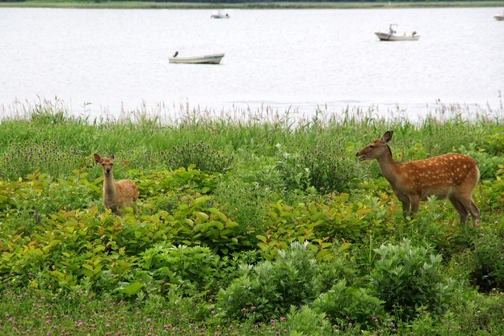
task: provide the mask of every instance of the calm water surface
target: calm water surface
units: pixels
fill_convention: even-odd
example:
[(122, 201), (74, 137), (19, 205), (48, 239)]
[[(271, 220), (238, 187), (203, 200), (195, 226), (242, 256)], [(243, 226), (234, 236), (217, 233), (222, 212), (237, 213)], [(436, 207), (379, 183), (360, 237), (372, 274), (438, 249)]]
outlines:
[[(39, 98), (53, 99), (57, 96), (69, 105), (74, 113), (86, 111), (95, 114), (106, 112), (113, 114), (138, 109), (144, 102), (148, 107), (163, 103), (169, 107), (183, 103), (223, 110), (234, 106), (255, 108), (263, 104), (282, 110), (291, 107), (305, 113), (315, 112), (317, 105), (327, 105), (329, 110), (339, 111), (346, 107), (378, 105), (386, 110), (398, 106), (413, 114), (423, 112), (438, 101), (496, 108), (500, 107), (499, 91), (504, 91), (504, 22), (494, 21), (493, 16), (500, 8), (315, 10), (230, 10), (230, 20), (210, 20), (211, 10), (111, 10), (2, 8), (0, 12), (0, 105), (9, 107), (16, 101), (37, 102)], [(179, 50), (179, 57), (218, 53), (226, 53), (220, 65), (170, 65), (167, 58)], [(373, 32), (388, 29), (389, 23), (398, 23), (398, 32), (416, 31), (422, 36), (418, 42), (379, 42)]]

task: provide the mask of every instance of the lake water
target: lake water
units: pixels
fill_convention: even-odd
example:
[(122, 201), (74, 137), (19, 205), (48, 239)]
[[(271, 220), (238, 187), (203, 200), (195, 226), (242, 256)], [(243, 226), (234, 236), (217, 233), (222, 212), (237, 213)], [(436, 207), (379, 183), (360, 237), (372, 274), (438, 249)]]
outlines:
[[(267, 105), (280, 110), (290, 108), (310, 115), (320, 106), (336, 113), (346, 108), (378, 106), (380, 111), (404, 109), (409, 116), (426, 112), (437, 103), (487, 107), (502, 110), (500, 92), (504, 92), (504, 22), (494, 21), (493, 16), (501, 8), (314, 10), (229, 10), (229, 20), (210, 19), (211, 10), (121, 10), (0, 8), (0, 105), (6, 110), (12, 109), (16, 101), (34, 103), (42, 99), (62, 99), (76, 115), (81, 113), (118, 115), (122, 111), (132, 111), (144, 106), (148, 109), (163, 106), (169, 111), (183, 103), (220, 110)], [(180, 57), (217, 53), (226, 53), (220, 65), (187, 65), (169, 64), (168, 59), (176, 50)], [(421, 37), (418, 42), (380, 42), (373, 32), (387, 30), (390, 23), (398, 23), (398, 33), (416, 31)]]

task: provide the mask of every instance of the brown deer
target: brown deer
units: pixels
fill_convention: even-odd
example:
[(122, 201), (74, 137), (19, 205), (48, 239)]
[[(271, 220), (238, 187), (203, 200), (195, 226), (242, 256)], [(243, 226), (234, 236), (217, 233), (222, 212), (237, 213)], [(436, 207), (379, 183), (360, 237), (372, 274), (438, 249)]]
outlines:
[(128, 179), (123, 179), (115, 183), (112, 171), (113, 167), (114, 154), (112, 152), (109, 158), (102, 159), (98, 154), (94, 154), (94, 158), (97, 163), (101, 164), (104, 176), (103, 195), (103, 204), (107, 209), (111, 209), (114, 214), (120, 215), (123, 208), (131, 203), (134, 211), (137, 212), (136, 204), (134, 204), (138, 198), (138, 189), (134, 182)]
[(404, 216), (412, 215), (418, 212), (420, 200), (426, 200), (428, 196), (434, 195), (441, 199), (448, 198), (459, 214), (461, 224), (465, 223), (470, 212), (474, 228), (478, 226), (480, 215), (480, 211), (472, 199), (472, 193), (479, 180), (479, 171), (475, 160), (465, 155), (457, 154), (446, 154), (422, 160), (402, 163), (396, 163), (393, 159), (391, 150), (387, 143), (391, 140), (394, 131), (387, 131), (382, 138), (371, 142), (368, 146), (357, 152), (356, 156), (361, 160), (377, 159), (380, 170), (391, 186), (394, 193), (402, 204)]

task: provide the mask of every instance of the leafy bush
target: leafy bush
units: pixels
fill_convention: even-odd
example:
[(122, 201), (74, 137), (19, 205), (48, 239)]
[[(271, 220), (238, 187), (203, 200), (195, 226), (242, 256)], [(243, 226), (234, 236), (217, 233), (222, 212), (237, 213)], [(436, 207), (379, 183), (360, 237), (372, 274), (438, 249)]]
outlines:
[(323, 312), (330, 316), (331, 323), (337, 323), (339, 320), (354, 324), (359, 323), (360, 325), (369, 327), (376, 324), (377, 319), (381, 318), (385, 313), (381, 301), (377, 298), (369, 295), (370, 290), (363, 288), (354, 288), (347, 286), (347, 282), (343, 279), (331, 288), (328, 292), (321, 295), (313, 302), (313, 309), (318, 312)]
[(267, 230), (266, 235), (257, 235), (259, 247), (264, 251), (274, 255), (276, 250), (280, 247), (285, 249), (292, 241), (297, 240), (302, 242), (306, 240), (318, 242), (321, 248), (316, 257), (317, 260), (325, 259), (331, 256), (326, 248), (332, 245), (328, 237), (336, 237), (340, 234), (347, 239), (364, 231), (374, 226), (381, 228), (380, 222), (369, 217), (371, 210), (367, 205), (349, 198), (348, 193), (338, 195), (328, 195), (319, 199), (308, 199), (306, 203), (299, 203), (295, 206), (285, 205), (281, 200), (271, 204), (264, 220)]
[(287, 331), (291, 335), (310, 335), (315, 336), (322, 335), (326, 335), (331, 332), (329, 323), (326, 318), (326, 314), (318, 312), (308, 306), (302, 306), (299, 310), (295, 306), (291, 306), (290, 310), (286, 317), (289, 327)]
[(493, 231), (488, 228), (484, 234), (480, 234), (474, 239), (472, 250), (470, 253), (472, 268), (470, 275), (470, 278), (473, 283), (479, 286), (482, 291), (489, 292), (495, 289), (504, 290), (504, 229), (501, 224)]
[(428, 306), (429, 310), (441, 314), (448, 308), (454, 289), (454, 281), (450, 278), (445, 278), (442, 274), (442, 256), (432, 254), (432, 248), (428, 245), (424, 247), (413, 247), (410, 239), (405, 239), (398, 245), (388, 244), (374, 250), (382, 258), (376, 262), (370, 274), (370, 284), (376, 296), (385, 302), (384, 306), (387, 311), (392, 311), (395, 305), (401, 308), (407, 317), (413, 315), (417, 306)]
[(194, 284), (197, 288), (204, 289), (205, 281), (210, 275), (215, 265), (215, 259), (209, 248), (200, 246), (188, 247), (183, 245), (173, 246), (169, 243), (163, 242), (157, 244), (141, 253), (142, 267), (145, 270), (153, 270), (160, 280), (171, 281), (178, 278), (177, 284)]
[(291, 305), (299, 306), (318, 295), (318, 289), (316, 285), (316, 278), (319, 273), (316, 261), (308, 243), (301, 244), (297, 242), (293, 242), (287, 250), (279, 250), (276, 259), (272, 262), (268, 260), (260, 262), (255, 266), (242, 264), (239, 269), (237, 278), (225, 289), (219, 291), (218, 296), (223, 308), (224, 315), (233, 318), (249, 316), (255, 320), (264, 320), (285, 316)]
[(194, 168), (194, 166), (189, 166), (187, 169), (183, 167), (173, 170), (155, 171), (151, 173), (147, 174), (136, 169), (128, 170), (128, 178), (133, 179), (138, 187), (140, 198), (152, 198), (159, 202), (164, 201), (166, 197), (172, 194), (176, 194), (176, 198), (180, 196), (180, 193), (195, 192), (203, 194), (210, 194), (215, 190), (222, 175), (216, 174), (208, 175)]

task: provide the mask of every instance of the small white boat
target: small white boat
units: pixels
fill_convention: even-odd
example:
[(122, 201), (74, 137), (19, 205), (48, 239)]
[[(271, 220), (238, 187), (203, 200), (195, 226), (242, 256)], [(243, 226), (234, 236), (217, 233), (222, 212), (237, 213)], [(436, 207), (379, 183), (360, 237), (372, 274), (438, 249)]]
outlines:
[(217, 12), (212, 13), (211, 18), (222, 19), (229, 19), (230, 17), (228, 13), (222, 13), (221, 11), (217, 11)]
[(182, 64), (220, 64), (221, 60), (225, 55), (224, 53), (199, 56), (187, 57), (177, 57), (178, 53), (177, 51), (173, 57), (169, 57), (169, 63)]
[(498, 13), (496, 13), (494, 17), (497, 21), (504, 21), (504, 12), (502, 15)]
[(420, 37), (415, 31), (410, 34), (406, 33), (401, 34), (397, 34), (396, 30), (393, 27), (398, 25), (396, 24), (390, 24), (389, 31), (388, 33), (384, 32), (375, 32), (375, 33), (380, 40), (381, 41), (418, 41)]

